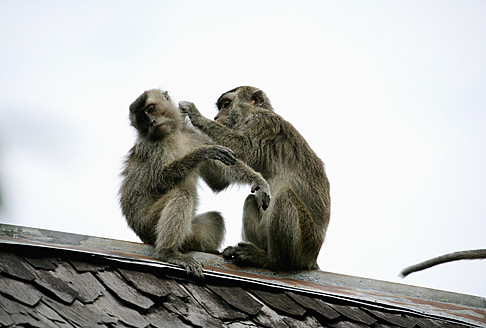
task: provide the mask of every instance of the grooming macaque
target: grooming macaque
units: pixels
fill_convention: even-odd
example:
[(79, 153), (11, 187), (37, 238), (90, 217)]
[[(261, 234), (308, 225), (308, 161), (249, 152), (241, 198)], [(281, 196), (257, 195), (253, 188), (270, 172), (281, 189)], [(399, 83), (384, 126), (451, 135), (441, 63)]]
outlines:
[(417, 264), (406, 268), (399, 274), (404, 277), (412, 273), (426, 269), (434, 266), (440, 264), (460, 260), (485, 259), (486, 259), (486, 249), (478, 249), (472, 250), (461, 251), (450, 253), (440, 256), (431, 259)]
[(157, 255), (161, 260), (183, 266), (188, 274), (202, 278), (202, 265), (186, 252), (192, 250), (208, 252), (215, 252), (221, 245), (225, 230), (223, 217), (217, 212), (211, 212), (195, 215), (197, 204), (197, 179), (199, 175), (215, 191), (222, 191), (232, 182), (252, 184), (252, 191), (258, 195), (262, 209), (266, 209), (270, 200), (269, 187), (261, 175), (237, 159), (233, 151), (227, 147), (216, 145), (206, 136), (193, 128), (184, 118), (167, 93), (160, 90), (150, 90), (145, 92), (130, 105), (130, 121), (138, 133), (135, 144), (128, 153), (122, 173), (122, 183), (120, 189), (120, 205), (129, 225), (144, 243), (154, 244)]
[(179, 103), (180, 110), (188, 115), (193, 125), (209, 136), (217, 143), (228, 147), (235, 151), (237, 157), (262, 174), (270, 186), (272, 197), (269, 208), (264, 212), (258, 207), (259, 201), (255, 195), (249, 195), (245, 201), (243, 217), (243, 242), (233, 247), (227, 247), (223, 252), (223, 256), (239, 265), (259, 267), (279, 271), (289, 271), (317, 269), (317, 258), (324, 239), (330, 216), (330, 205), (329, 184), (322, 162), (295, 128), (288, 122), (274, 112), (269, 100), (263, 91), (253, 87), (239, 87), (223, 94), (217, 101), (218, 112), (214, 121), (203, 117), (192, 103), (184, 102)]

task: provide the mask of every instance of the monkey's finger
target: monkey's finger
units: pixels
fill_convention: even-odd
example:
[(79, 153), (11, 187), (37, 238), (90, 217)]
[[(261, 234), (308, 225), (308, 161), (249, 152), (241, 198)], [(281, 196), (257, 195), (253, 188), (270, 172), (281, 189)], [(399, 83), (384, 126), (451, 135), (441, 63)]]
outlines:
[(232, 246), (228, 246), (223, 250), (222, 254), (225, 259), (229, 260), (233, 259), (233, 256), (235, 249), (236, 248)]
[(270, 202), (270, 195), (266, 193), (263, 193), (262, 198), (262, 208), (265, 212), (266, 210), (269, 206)]
[(222, 162), (227, 165), (234, 165), (236, 162), (236, 156), (234, 152), (229, 149), (225, 149), (217, 154), (216, 159), (220, 160)]
[(183, 266), (186, 271), (186, 272), (188, 275), (197, 279), (204, 279), (203, 270), (202, 271), (202, 266), (199, 262), (193, 261), (188, 261), (188, 262), (183, 265)]
[(222, 156), (218, 156), (218, 158), (215, 158), (220, 161), (224, 164), (230, 166), (235, 164), (236, 162), (236, 160), (234, 160), (228, 157)]
[(179, 102), (179, 108), (183, 111), (187, 111), (190, 107), (192, 103), (186, 101), (183, 101)]
[(181, 101), (179, 104), (179, 110), (185, 114), (186, 114), (190, 115), (195, 113), (198, 112), (193, 102)]

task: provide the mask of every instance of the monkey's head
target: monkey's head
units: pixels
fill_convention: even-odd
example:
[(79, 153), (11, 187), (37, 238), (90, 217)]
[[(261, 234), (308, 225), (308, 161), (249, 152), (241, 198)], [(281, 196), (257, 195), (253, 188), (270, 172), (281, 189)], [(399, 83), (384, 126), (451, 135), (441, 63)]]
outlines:
[(259, 109), (274, 110), (269, 99), (263, 91), (257, 88), (249, 86), (240, 86), (225, 93), (220, 96), (216, 103), (218, 109), (218, 113), (214, 119), (219, 122), (230, 128), (234, 127), (255, 109)]
[(160, 140), (179, 128), (182, 121), (182, 115), (173, 103), (167, 91), (162, 91), (158, 89), (154, 89), (146, 91), (135, 100), (130, 106), (130, 119), (131, 125), (135, 127), (141, 137), (154, 141)]

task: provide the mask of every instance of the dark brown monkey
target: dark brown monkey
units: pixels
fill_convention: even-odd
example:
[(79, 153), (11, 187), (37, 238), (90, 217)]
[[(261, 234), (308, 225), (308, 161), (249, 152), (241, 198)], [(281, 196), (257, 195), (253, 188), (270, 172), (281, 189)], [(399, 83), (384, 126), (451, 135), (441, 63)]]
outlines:
[(184, 118), (167, 93), (160, 90), (150, 90), (145, 92), (130, 105), (130, 121), (138, 133), (136, 143), (128, 153), (122, 175), (122, 183), (120, 189), (120, 205), (129, 225), (144, 243), (153, 244), (159, 258), (164, 261), (183, 266), (190, 275), (202, 278), (202, 265), (192, 257), (184, 252), (191, 250), (214, 252), (220, 247), (225, 231), (223, 217), (217, 212), (210, 212), (195, 216), (197, 204), (197, 179), (200, 175), (214, 191), (219, 191), (227, 187), (231, 181), (252, 184), (252, 191), (257, 193), (261, 199), (261, 205), (265, 210), (269, 201), (269, 188), (262, 176), (240, 161), (236, 160), (234, 152), (228, 148), (214, 144), (209, 138), (193, 128)]
[(259, 209), (257, 198), (250, 194), (245, 201), (243, 219), (243, 242), (234, 247), (229, 247), (224, 250), (223, 255), (241, 265), (260, 267), (280, 271), (289, 271), (317, 269), (317, 258), (324, 239), (330, 216), (330, 205), (329, 184), (322, 162), (299, 133), (291, 124), (275, 113), (265, 93), (257, 88), (245, 86), (234, 89), (223, 94), (217, 101), (218, 113), (213, 121), (202, 116), (192, 103), (182, 101), (179, 105), (180, 109), (189, 116), (193, 125), (209, 136), (217, 143), (233, 149), (237, 157), (262, 174), (270, 186), (272, 197), (268, 210), (264, 212)]
[(440, 256), (431, 259), (417, 264), (406, 268), (400, 273), (401, 277), (404, 277), (412, 273), (426, 269), (436, 265), (453, 261), (462, 260), (482, 259), (486, 259), (486, 249), (477, 249), (475, 250), (471, 250), (461, 251), (450, 253)]

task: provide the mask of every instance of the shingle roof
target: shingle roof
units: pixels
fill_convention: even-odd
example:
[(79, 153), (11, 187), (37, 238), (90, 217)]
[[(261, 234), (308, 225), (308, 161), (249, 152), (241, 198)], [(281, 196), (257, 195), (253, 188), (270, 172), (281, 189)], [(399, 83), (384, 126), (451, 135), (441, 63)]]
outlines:
[(151, 246), (135, 243), (8, 225), (0, 225), (0, 326), (67, 327), (310, 327), (486, 327), (486, 302), (484, 298), (383, 282), (316, 271), (293, 274), (278, 274), (263, 270), (237, 267), (225, 261), (219, 256), (201, 253), (193, 254), (205, 264), (205, 281), (197, 282), (185, 279), (184, 273), (179, 267), (154, 260)]

